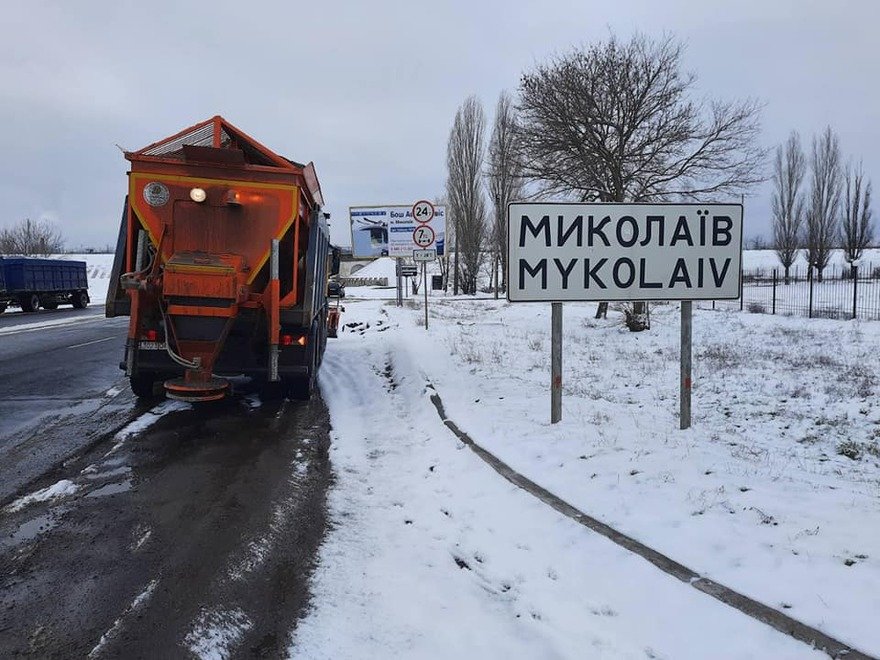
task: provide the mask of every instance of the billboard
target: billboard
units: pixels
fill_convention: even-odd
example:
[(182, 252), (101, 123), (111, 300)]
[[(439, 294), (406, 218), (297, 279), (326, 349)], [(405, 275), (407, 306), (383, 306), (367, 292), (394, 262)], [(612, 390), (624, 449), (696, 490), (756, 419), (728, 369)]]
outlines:
[[(412, 236), (417, 224), (412, 215), (412, 205), (350, 206), (350, 217), (352, 256), (356, 258), (375, 258), (383, 256), (402, 257), (412, 257), (412, 251), (419, 246), (414, 244)], [(445, 206), (435, 206), (435, 215), (430, 224), (436, 236), (434, 244), (440, 257), (444, 254), (445, 240)]]
[(739, 298), (742, 253), (743, 209), (742, 204), (662, 204), (546, 203), (511, 203), (508, 208), (508, 297), (511, 302), (544, 301), (711, 300)]

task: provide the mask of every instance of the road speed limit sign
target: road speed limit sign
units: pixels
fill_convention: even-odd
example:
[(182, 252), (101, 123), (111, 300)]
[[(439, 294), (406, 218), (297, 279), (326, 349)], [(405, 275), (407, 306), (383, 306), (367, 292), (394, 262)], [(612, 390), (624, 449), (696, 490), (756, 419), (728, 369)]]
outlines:
[(435, 241), (435, 231), (429, 226), (425, 225), (421, 225), (414, 230), (413, 235), (413, 240), (414, 244), (421, 248), (427, 248), (433, 245)]
[(434, 206), (428, 200), (422, 200), (417, 202), (413, 205), (412, 214), (417, 223), (428, 223), (433, 219), (435, 212)]

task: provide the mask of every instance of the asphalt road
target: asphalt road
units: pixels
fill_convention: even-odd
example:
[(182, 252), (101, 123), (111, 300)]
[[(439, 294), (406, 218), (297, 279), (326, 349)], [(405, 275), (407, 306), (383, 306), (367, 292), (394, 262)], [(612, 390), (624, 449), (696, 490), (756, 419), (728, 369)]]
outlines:
[[(168, 401), (136, 402), (118, 369), (127, 319), (104, 320), (101, 308), (0, 316), (0, 533), (0, 657), (66, 658), (71, 657), (282, 657), (291, 632), (308, 601), (308, 580), (325, 527), (325, 497), (331, 478), (328, 456), (329, 419), (319, 396), (307, 403), (264, 402), (247, 390), (224, 402), (192, 406)], [(22, 503), (20, 498), (60, 483), (70, 494), (53, 500)]]
[(133, 397), (119, 396), (125, 389), (125, 382), (118, 367), (123, 351), (127, 318), (105, 319), (101, 305), (80, 310), (63, 307), (53, 311), (41, 310), (35, 313), (5, 313), (0, 316), (0, 477), (0, 502), (4, 501), (26, 484), (94, 440), (97, 432), (125, 421), (137, 409)]

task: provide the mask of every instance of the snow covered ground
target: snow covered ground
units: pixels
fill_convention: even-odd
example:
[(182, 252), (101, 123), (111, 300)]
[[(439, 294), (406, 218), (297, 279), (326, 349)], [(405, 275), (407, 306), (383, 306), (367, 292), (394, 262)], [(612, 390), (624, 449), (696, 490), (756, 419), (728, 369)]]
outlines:
[(565, 390), (563, 423), (549, 426), (549, 305), (512, 305), (503, 301), (436, 298), (432, 303), (429, 332), (423, 328), (422, 311), (413, 301), (401, 310), (380, 300), (346, 301), (345, 330), (328, 350), (320, 381), (334, 423), (332, 456), (338, 480), (330, 500), (334, 526), (323, 547), (315, 582), (315, 606), (292, 640), (292, 658), (450, 657), (527, 658), (640, 657), (814, 657), (811, 649), (699, 593), (568, 519), (503, 480), (445, 429), (427, 398), (429, 381), (443, 398), (448, 415), (478, 442), (525, 475), (578, 508), (699, 572), (869, 653), (880, 654), (880, 592), (880, 406), (876, 402), (880, 324), (784, 318), (721, 312), (695, 311), (694, 429), (678, 431), (678, 312), (672, 305), (655, 307), (652, 331), (631, 335), (613, 311), (607, 321), (593, 321), (594, 305), (565, 305)]

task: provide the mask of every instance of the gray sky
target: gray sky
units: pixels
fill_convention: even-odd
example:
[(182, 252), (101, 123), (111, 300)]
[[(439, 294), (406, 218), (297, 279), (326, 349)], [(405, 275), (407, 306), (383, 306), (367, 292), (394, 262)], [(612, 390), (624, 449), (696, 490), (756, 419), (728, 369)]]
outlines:
[[(699, 93), (723, 97), (753, 96), (765, 101), (763, 142), (772, 147), (797, 128), (806, 139), (829, 123), (838, 131), (845, 155), (863, 158), (868, 175), (880, 185), (880, 39), (880, 1), (740, 0), (493, 1), (249, 2), (51, 2), (6, 0), (0, 42), (1, 226), (27, 217), (51, 219), (58, 224), (72, 245), (100, 246), (114, 241), (126, 185), (127, 164), (115, 144), (134, 150), (218, 113), (278, 152), (297, 160), (314, 160), (332, 216), (334, 242), (348, 244), (348, 205), (408, 202), (440, 194), (444, 188), (446, 140), (456, 108), (470, 93), (480, 96), (490, 117), (500, 90), (515, 90), (521, 71), (557, 52), (616, 33), (624, 38), (636, 30), (655, 36), (669, 31), (687, 42), (686, 65), (699, 75)], [(746, 200), (746, 235), (769, 231), (769, 182)]]

